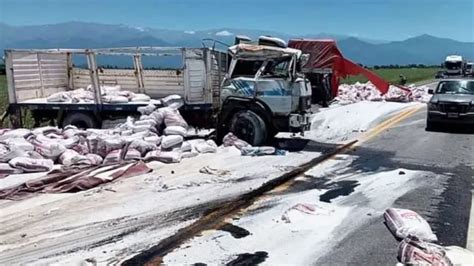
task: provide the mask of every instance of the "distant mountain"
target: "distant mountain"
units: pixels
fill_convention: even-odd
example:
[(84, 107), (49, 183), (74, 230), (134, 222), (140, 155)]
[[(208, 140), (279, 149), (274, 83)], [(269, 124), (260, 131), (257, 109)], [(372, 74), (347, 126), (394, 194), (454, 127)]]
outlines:
[[(68, 22), (58, 24), (31, 26), (12, 26), (0, 22), (0, 50), (11, 48), (96, 48), (134, 46), (164, 46), (201, 47), (204, 39), (214, 39), (227, 44), (232, 44), (234, 39), (235, 35), (247, 35), (255, 40), (262, 35), (276, 36), (286, 40), (293, 38), (329, 38), (337, 40), (339, 45), (345, 56), (356, 62), (366, 65), (414, 64), (440, 64), (448, 54), (459, 54), (474, 61), (474, 43), (463, 42), (426, 35), (419, 36), (402, 41), (388, 41), (364, 39), (349, 36), (325, 33), (298, 35), (260, 30), (225, 28), (219, 28), (208, 30), (195, 31), (189, 30), (185, 31), (135, 27), (124, 25), (114, 25), (80, 22)], [(207, 45), (212, 45), (212, 41), (206, 41)], [(107, 62), (114, 64), (113, 60)], [(171, 60), (165, 60), (168, 64)], [(172, 65), (178, 65), (175, 61)]]

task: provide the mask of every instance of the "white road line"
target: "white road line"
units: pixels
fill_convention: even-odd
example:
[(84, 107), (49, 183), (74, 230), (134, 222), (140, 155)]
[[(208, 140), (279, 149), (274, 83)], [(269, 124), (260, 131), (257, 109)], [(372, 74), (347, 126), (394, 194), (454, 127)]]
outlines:
[(474, 190), (471, 190), (472, 199), (471, 202), (471, 206), (469, 222), (468, 232), (466, 248), (471, 251), (474, 251), (474, 193), (473, 195)]

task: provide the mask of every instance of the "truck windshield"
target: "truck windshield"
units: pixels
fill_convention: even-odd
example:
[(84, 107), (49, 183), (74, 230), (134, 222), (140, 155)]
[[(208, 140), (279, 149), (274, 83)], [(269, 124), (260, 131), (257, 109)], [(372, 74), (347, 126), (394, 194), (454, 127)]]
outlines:
[(460, 69), (462, 65), (462, 63), (460, 62), (445, 62), (445, 67), (448, 69)]
[(474, 94), (474, 81), (443, 81), (439, 83), (439, 84), (436, 91), (437, 94)]
[(291, 57), (287, 57), (283, 58), (279, 58), (274, 60), (268, 61), (267, 66), (266, 64), (265, 68), (262, 73), (262, 78), (275, 77), (280, 77), (285, 78), (289, 76), (288, 69), (289, 71), (289, 66), (291, 59)]
[(255, 75), (262, 65), (264, 61), (260, 60), (238, 60), (232, 73), (232, 77), (254, 77)]

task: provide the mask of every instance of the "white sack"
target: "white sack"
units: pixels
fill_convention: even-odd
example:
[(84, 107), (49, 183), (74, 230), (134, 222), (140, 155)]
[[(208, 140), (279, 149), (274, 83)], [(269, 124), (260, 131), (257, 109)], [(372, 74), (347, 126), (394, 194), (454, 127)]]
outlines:
[(150, 96), (149, 96), (145, 94), (135, 94), (133, 98), (131, 98), (131, 102), (147, 102), (151, 100)]
[(168, 149), (180, 144), (183, 142), (183, 137), (178, 135), (173, 135), (169, 136), (164, 136), (161, 141), (161, 147), (165, 149)]
[(46, 98), (47, 102), (72, 102), (72, 99), (68, 92), (58, 92), (53, 94)]
[(185, 128), (189, 128), (187, 123), (181, 115), (178, 110), (175, 110), (169, 107), (164, 107), (157, 110), (163, 115), (163, 121), (166, 127), (171, 126), (180, 126)]
[(53, 160), (47, 159), (34, 159), (26, 157), (19, 157), (12, 159), (9, 163), (12, 167), (23, 170), (25, 172), (45, 172), (50, 171), (53, 167), (54, 163)]
[(74, 150), (68, 149), (59, 156), (59, 161), (62, 165), (66, 166), (81, 165), (91, 165), (91, 161), (85, 156), (80, 154)]
[(165, 163), (179, 163), (181, 160), (181, 153), (177, 151), (150, 151), (145, 157), (145, 161), (149, 162), (150, 161), (159, 161)]
[(198, 140), (194, 140), (190, 141), (193, 147), (200, 153), (213, 153), (217, 152), (217, 146), (215, 142), (211, 140), (207, 140), (207, 141), (200, 139)]
[(40, 135), (33, 139), (32, 138), (32, 143), (35, 147), (35, 151), (37, 152), (44, 157), (48, 159), (56, 160), (65, 150), (66, 152), (66, 147), (57, 141), (49, 140), (45, 137), (41, 135)]
[(164, 134), (167, 135), (179, 135), (185, 137), (186, 137), (187, 133), (187, 132), (186, 128), (179, 126), (169, 126), (164, 129)]
[(33, 151), (35, 146), (23, 138), (18, 138), (14, 137), (16, 138), (11, 138), (1, 141), (1, 143), (7, 144), (10, 149), (10, 150), (14, 150), (29, 151)]
[(184, 101), (181, 96), (177, 95), (170, 95), (168, 96), (163, 98), (162, 101), (163, 105), (170, 107), (176, 110), (180, 108), (184, 105)]
[(92, 165), (100, 165), (102, 163), (103, 159), (102, 157), (96, 154), (86, 154), (85, 156), (87, 157)]
[(391, 232), (399, 238), (403, 239), (409, 235), (415, 236), (419, 239), (432, 242), (437, 241), (437, 237), (432, 231), (430, 226), (426, 220), (422, 218), (419, 214), (411, 210), (394, 208), (388, 208), (384, 213), (384, 218), (387, 225)]
[(128, 98), (123, 96), (113, 96), (107, 95), (102, 97), (104, 103), (128, 103)]
[(122, 150), (121, 149), (117, 149), (117, 150), (110, 151), (106, 156), (103, 161), (104, 164), (114, 164), (120, 162), (122, 154)]
[(124, 159), (125, 161), (134, 160), (140, 160), (141, 158), (141, 153), (137, 150), (129, 147), (127, 150), (125, 156), (124, 154)]
[(22, 128), (19, 129), (9, 130), (5, 132), (0, 136), (0, 140), (5, 140), (11, 138), (25, 138), (25, 139), (30, 135), (32, 134), (31, 130)]
[(190, 142), (188, 141), (184, 141), (181, 146), (180, 150), (182, 151), (180, 152), (188, 152), (192, 150), (193, 148)]
[(131, 142), (129, 146), (129, 149), (134, 149), (139, 151), (141, 155), (145, 155), (147, 152), (158, 149), (157, 148), (157, 145), (154, 144), (146, 141), (142, 139), (136, 139)]
[(193, 149), (189, 151), (182, 152), (181, 157), (181, 158), (185, 159), (183, 158), (190, 158), (195, 157), (199, 155), (199, 151), (198, 153), (195, 149)]
[(137, 111), (141, 113), (143, 115), (150, 115), (156, 108), (156, 106), (150, 103), (146, 106), (142, 106), (137, 108)]
[(19, 174), (23, 173), (23, 170), (14, 168), (12, 167), (7, 163), (0, 163), (0, 174)]

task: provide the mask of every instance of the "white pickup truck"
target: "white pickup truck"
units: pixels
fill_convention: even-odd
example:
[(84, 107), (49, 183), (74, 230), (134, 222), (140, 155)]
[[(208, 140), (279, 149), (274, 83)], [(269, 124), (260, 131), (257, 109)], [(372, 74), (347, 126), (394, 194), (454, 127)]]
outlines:
[[(181, 112), (190, 125), (203, 128), (217, 128), (218, 137), (229, 131), (233, 131), (240, 137), (256, 145), (263, 143), (281, 131), (302, 131), (309, 126), (309, 116), (311, 92), (309, 82), (296, 71), (301, 57), (301, 51), (289, 48), (273, 46), (267, 39), (265, 45), (238, 44), (224, 51), (206, 47), (200, 48), (175, 48), (153, 47), (93, 49), (5, 50), (9, 100), (9, 107), (7, 112), (14, 127), (22, 127), (22, 110), (28, 109), (34, 118), (36, 126), (44, 122), (64, 126), (70, 124), (85, 128), (92, 127), (101, 127), (104, 120), (111, 120), (137, 114), (137, 108), (150, 102), (104, 103), (102, 87), (106, 85), (119, 85), (121, 89), (149, 95), (153, 99), (159, 99), (166, 96), (176, 94), (182, 96), (185, 102)], [(90, 87), (94, 95), (92, 102), (48, 102), (46, 98), (57, 92), (73, 90)], [(181, 59), (180, 67), (164, 70), (144, 67), (143, 61), (150, 58), (171, 56)], [(130, 69), (105, 68), (97, 64), (100, 56), (119, 56), (129, 58), (133, 65)], [(244, 83), (249, 85), (245, 94), (238, 85)], [(257, 69), (248, 69), (248, 65)]]

